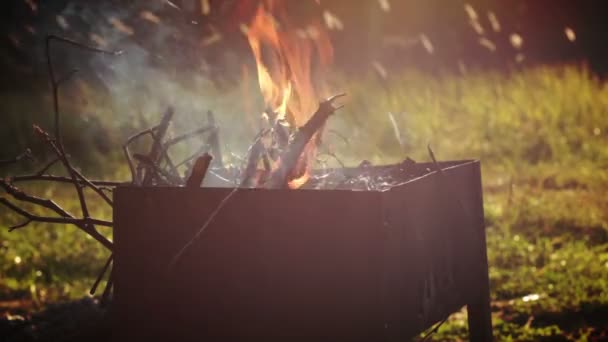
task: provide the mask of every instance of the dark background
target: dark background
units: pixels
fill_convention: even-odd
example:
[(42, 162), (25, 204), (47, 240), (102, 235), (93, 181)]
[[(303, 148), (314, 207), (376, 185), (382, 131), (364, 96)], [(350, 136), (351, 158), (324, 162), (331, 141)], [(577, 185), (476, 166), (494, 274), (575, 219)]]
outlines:
[[(576, 61), (584, 62), (600, 76), (608, 72), (608, 48), (605, 35), (608, 31), (605, 12), (599, 1), (545, 0), (391, 0), (322, 0), (319, 5), (312, 1), (285, 1), (295, 24), (321, 17), (325, 9), (341, 20), (344, 29), (331, 31), (336, 53), (335, 67), (346, 72), (357, 72), (362, 69), (369, 69), (372, 62), (379, 63), (389, 70), (407, 67), (434, 72), (464, 68), (488, 68), (508, 70), (526, 65), (561, 63)], [(238, 75), (238, 64), (252, 60), (249, 49), (239, 26), (249, 22), (257, 6), (257, 0), (209, 0), (209, 11), (205, 13), (199, 0), (145, 1), (8, 0), (3, 2), (1, 14), (0, 64), (3, 89), (31, 88), (46, 77), (44, 61), (44, 37), (51, 32), (89, 44), (99, 45), (99, 37), (108, 48), (144, 51), (146, 64), (163, 69), (192, 70), (208, 74), (212, 79), (231, 79)], [(88, 65), (90, 54), (57, 48), (54, 54), (59, 63), (95, 71), (90, 77), (109, 71), (102, 64)], [(482, 36), (474, 30), (464, 9), (466, 3), (476, 10), (479, 25), (485, 30)], [(510, 35), (515, 33), (523, 37), (523, 45), (519, 50), (510, 44)], [(488, 17), (489, 12), (494, 13), (500, 24), (500, 32), (493, 30)], [(421, 45), (420, 36), (425, 35), (433, 47), (432, 55)], [(577, 34), (574, 42), (569, 41), (564, 33), (565, 27), (569, 27)], [(482, 37), (497, 46), (494, 52), (479, 43)], [(127, 27), (127, 32), (116, 27), (115, 18)], [(155, 15), (157, 22), (144, 18), (143, 13)], [(383, 10), (381, 3), (389, 3), (390, 9)], [(213, 35), (221, 38), (208, 40)]]

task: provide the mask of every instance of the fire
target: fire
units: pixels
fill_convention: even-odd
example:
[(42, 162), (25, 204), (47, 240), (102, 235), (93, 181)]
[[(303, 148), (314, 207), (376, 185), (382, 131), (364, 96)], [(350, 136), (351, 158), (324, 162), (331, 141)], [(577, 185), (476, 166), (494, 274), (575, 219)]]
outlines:
[[(317, 88), (313, 82), (312, 71), (317, 69), (322, 70), (333, 61), (333, 48), (325, 29), (318, 20), (308, 23), (303, 27), (297, 27), (290, 22), (287, 14), (286, 1), (265, 0), (260, 4), (250, 26), (247, 31), (247, 37), (256, 62), (259, 86), (267, 108), (277, 114), (275, 120), (286, 120), (293, 126), (299, 126), (305, 123), (317, 108), (319, 99), (329, 95), (322, 92), (324, 85), (320, 77), (315, 77)], [(300, 159), (288, 185), (292, 188), (298, 188), (306, 182), (315, 152), (317, 139), (312, 139)], [(318, 2), (311, 1), (311, 6), (319, 6)]]

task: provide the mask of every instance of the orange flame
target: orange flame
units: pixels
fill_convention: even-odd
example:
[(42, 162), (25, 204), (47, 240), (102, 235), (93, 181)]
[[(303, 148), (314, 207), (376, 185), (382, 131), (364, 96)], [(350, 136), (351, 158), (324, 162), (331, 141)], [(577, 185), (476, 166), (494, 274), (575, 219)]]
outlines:
[[(285, 119), (293, 125), (302, 125), (307, 121), (317, 108), (319, 99), (329, 94), (319, 92), (312, 80), (313, 65), (321, 71), (333, 61), (333, 49), (328, 35), (319, 21), (310, 22), (304, 27), (296, 27), (290, 23), (284, 1), (267, 0), (260, 4), (252, 22), (247, 32), (247, 37), (255, 58), (260, 89), (264, 99), (266, 107), (277, 113), (277, 119)], [(314, 156), (317, 139), (313, 138), (306, 148), (299, 161), (289, 183), (290, 188), (297, 188), (301, 186), (308, 180), (311, 161)], [(321, 77), (315, 77), (318, 87), (324, 87)], [(313, 3), (318, 7), (318, 2)]]

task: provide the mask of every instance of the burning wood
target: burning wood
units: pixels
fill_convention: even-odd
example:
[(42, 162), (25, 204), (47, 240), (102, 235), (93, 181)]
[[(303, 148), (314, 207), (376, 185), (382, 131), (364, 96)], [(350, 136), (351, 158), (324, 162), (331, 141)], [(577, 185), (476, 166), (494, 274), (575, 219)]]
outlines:
[(206, 174), (209, 167), (213, 159), (211, 155), (207, 153), (197, 159), (192, 170), (192, 172), (186, 183), (186, 187), (192, 188), (193, 187), (200, 187)]
[(335, 107), (333, 103), (336, 99), (346, 94), (339, 94), (328, 99), (320, 103), (319, 107), (308, 122), (296, 132), (293, 139), (286, 149), (281, 155), (279, 159), (277, 168), (273, 171), (264, 187), (269, 188), (284, 188), (288, 186), (289, 179), (292, 175), (296, 165), (302, 156), (302, 154), (314, 135), (321, 130), (329, 116), (342, 107), (342, 106)]

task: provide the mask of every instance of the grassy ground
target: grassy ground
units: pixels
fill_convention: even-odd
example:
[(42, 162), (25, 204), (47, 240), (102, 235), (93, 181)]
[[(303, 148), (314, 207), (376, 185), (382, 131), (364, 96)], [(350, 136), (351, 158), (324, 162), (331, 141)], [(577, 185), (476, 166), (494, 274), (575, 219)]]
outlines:
[[(366, 158), (377, 164), (398, 161), (408, 155), (417, 160), (427, 160), (425, 147), (430, 141), (439, 159), (478, 158), (482, 161), (490, 272), (495, 331), (500, 340), (533, 341), (542, 339), (587, 341), (600, 336), (608, 337), (608, 220), (608, 202), (605, 197), (608, 186), (608, 86), (580, 67), (544, 67), (515, 72), (509, 75), (488, 72), (463, 75), (432, 76), (409, 72), (391, 76), (388, 81), (376, 79), (372, 76), (347, 83), (346, 91), (351, 96), (344, 111), (332, 118), (330, 128), (348, 137), (348, 143), (334, 134), (326, 134), (326, 145), (349, 165)], [(11, 233), (0, 231), (0, 297), (13, 298), (17, 295), (30, 299), (35, 303), (83, 296), (107, 254), (97, 244), (70, 228), (39, 225)], [(451, 316), (434, 337), (439, 340), (467, 339), (466, 311)], [(49, 188), (33, 185), (39, 191), (65, 198), (67, 189)], [(17, 219), (2, 209), (0, 216), (2, 223), (9, 226)], [(389, 111), (393, 114), (402, 141), (400, 145), (388, 116)], [(108, 218), (110, 211), (102, 206), (97, 206), (99, 214)], [(67, 206), (76, 206), (69, 200), (64, 200)], [(226, 115), (224, 124), (234, 119)]]

